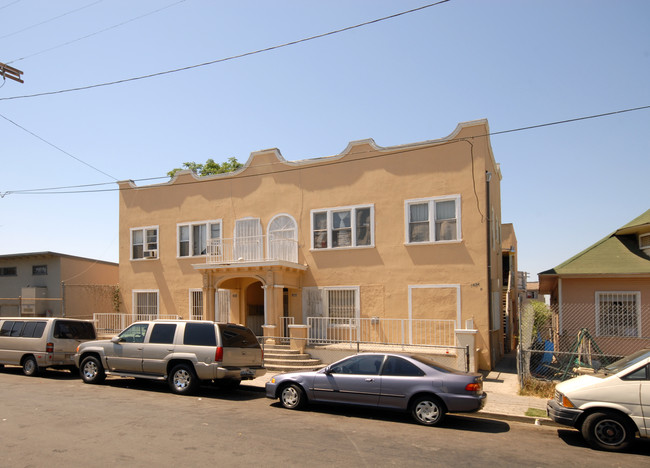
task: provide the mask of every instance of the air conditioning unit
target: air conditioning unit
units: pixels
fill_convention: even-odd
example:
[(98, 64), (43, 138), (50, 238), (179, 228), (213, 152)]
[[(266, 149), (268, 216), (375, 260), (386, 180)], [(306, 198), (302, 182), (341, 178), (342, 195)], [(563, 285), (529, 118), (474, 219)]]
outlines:
[(158, 256), (158, 251), (156, 250), (148, 250), (144, 251), (144, 258), (149, 259), (156, 259)]

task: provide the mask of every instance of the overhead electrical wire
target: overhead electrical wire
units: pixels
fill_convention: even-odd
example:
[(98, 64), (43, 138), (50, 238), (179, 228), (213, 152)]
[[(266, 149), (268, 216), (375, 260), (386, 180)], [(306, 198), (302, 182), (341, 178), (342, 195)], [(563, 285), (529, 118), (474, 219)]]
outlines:
[(67, 12), (52, 18), (48, 19), (36, 24), (26, 27), (22, 29), (5, 35), (0, 37), (0, 39), (4, 39), (15, 35), (29, 30), (48, 23), (68, 15), (82, 10), (90, 7), (102, 2), (104, 0), (97, 0), (97, 1), (79, 8)]
[(180, 0), (168, 5), (146, 13), (95, 32), (60, 44), (40, 51), (6, 62), (6, 64), (10, 64), (36, 56), (83, 40), (100, 34), (127, 24), (154, 14), (184, 2), (188, 0)]
[(14, 0), (14, 1), (9, 3), (5, 5), (0, 7), (0, 11), (1, 10), (15, 4), (20, 2), (22, 0)]
[[(499, 131), (491, 132), (486, 134), (452, 139), (438, 142), (433, 140), (430, 146), (437, 146), (445, 144), (450, 144), (475, 139), (501, 135), (552, 126), (599, 118), (637, 111), (650, 109), (650, 105), (646, 105), (603, 113), (556, 121)], [(112, 185), (113, 182), (107, 183), (93, 184), (48, 188), (0, 192), (0, 198), (3, 198), (7, 195), (13, 194), (22, 195), (48, 195), (69, 194), (88, 193), (111, 192), (124, 190), (120, 188), (110, 188), (98, 190), (84, 190), (47, 192), (47, 190), (54, 190), (74, 188), (81, 188), (105, 185)], [(396, 154), (405, 153), (421, 149), (423, 145), (418, 145), (413, 147), (390, 152), (389, 154), (383, 153), (357, 158), (351, 161), (345, 160), (339, 160), (321, 164), (321, 167), (342, 164), (350, 162), (355, 162), (364, 159), (374, 159)], [(306, 168), (300, 167), (292, 167), (273, 172), (275, 174), (304, 170)], [(134, 182), (165, 179), (169, 179), (168, 175), (134, 180)], [(128, 188), (125, 190), (139, 190), (152, 188), (157, 186), (142, 186), (140, 187)], [(184, 185), (205, 182), (210, 182), (215, 179), (206, 179), (178, 185)], [(243, 177), (259, 177), (258, 173)]]
[(29, 98), (60, 94), (92, 89), (126, 83), (180, 72), (234, 60), (283, 48), (326, 37), (377, 23), (419, 11), (449, 2), (450, 0), (440, 0), (440, 1), (372, 20), (328, 32), (265, 48), (198, 64), (155, 73), (113, 81), (55, 91), (45, 92), (26, 95), (6, 97), (0, 98), (0, 101)]
[(33, 136), (43, 142), (79, 162), (100, 173), (108, 177), (118, 181), (118, 179), (88, 163), (73, 155), (41, 137), (33, 132), (24, 127), (5, 116), (0, 113), (0, 117)]

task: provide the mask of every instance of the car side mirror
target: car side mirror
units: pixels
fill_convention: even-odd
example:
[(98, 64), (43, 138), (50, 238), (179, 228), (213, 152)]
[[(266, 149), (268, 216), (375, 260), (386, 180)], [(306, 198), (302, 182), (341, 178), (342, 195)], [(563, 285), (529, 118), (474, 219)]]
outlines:
[(332, 374), (333, 372), (332, 373), (332, 368), (329, 366), (327, 366), (324, 370), (325, 374), (328, 375)]
[(121, 342), (121, 338), (118, 336), (114, 336), (111, 338), (111, 342), (117, 344)]

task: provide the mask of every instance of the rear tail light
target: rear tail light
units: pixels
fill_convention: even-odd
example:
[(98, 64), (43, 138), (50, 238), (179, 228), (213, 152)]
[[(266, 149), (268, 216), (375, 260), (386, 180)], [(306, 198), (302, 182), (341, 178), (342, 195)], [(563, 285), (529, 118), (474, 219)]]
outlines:
[(470, 383), (466, 385), (465, 390), (468, 391), (473, 392), (477, 392), (481, 391), (482, 387), (480, 383)]
[(215, 359), (216, 362), (220, 362), (223, 361), (223, 347), (220, 346), (216, 348)]
[(46, 353), (53, 353), (54, 351), (54, 343), (50, 342), (49, 342), (47, 343), (46, 344)]

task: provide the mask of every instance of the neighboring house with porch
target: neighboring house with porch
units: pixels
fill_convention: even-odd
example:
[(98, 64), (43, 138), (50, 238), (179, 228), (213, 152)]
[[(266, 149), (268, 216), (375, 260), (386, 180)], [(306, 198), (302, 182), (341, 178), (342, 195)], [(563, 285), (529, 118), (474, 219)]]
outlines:
[(556, 350), (569, 351), (580, 331), (584, 330), (591, 339), (592, 351), (612, 355), (626, 355), (640, 348), (650, 346), (650, 209), (637, 218), (558, 266), (539, 274), (539, 294), (549, 294), (553, 316), (553, 339)]
[(198, 178), (192, 171), (180, 171), (167, 183), (138, 187), (131, 181), (120, 181), (120, 289), (126, 312), (138, 316), (174, 316), (224, 320), (246, 324), (260, 335), (263, 327), (276, 327), (273, 333), (285, 337), (287, 324), (309, 324), (312, 339), (344, 335), (363, 341), (423, 344), (454, 344), (457, 328), (474, 335), (479, 367), (489, 370), (503, 353), (502, 273), (500, 169), (492, 154), (487, 120), (460, 123), (452, 134), (442, 139), (382, 148), (372, 140), (352, 141), (340, 155), (287, 162), (276, 148), (252, 153), (245, 165), (236, 172)]
[(92, 319), (94, 313), (109, 313), (113, 311), (118, 279), (118, 264), (99, 260), (46, 251), (0, 255), (0, 316), (59, 316)]

